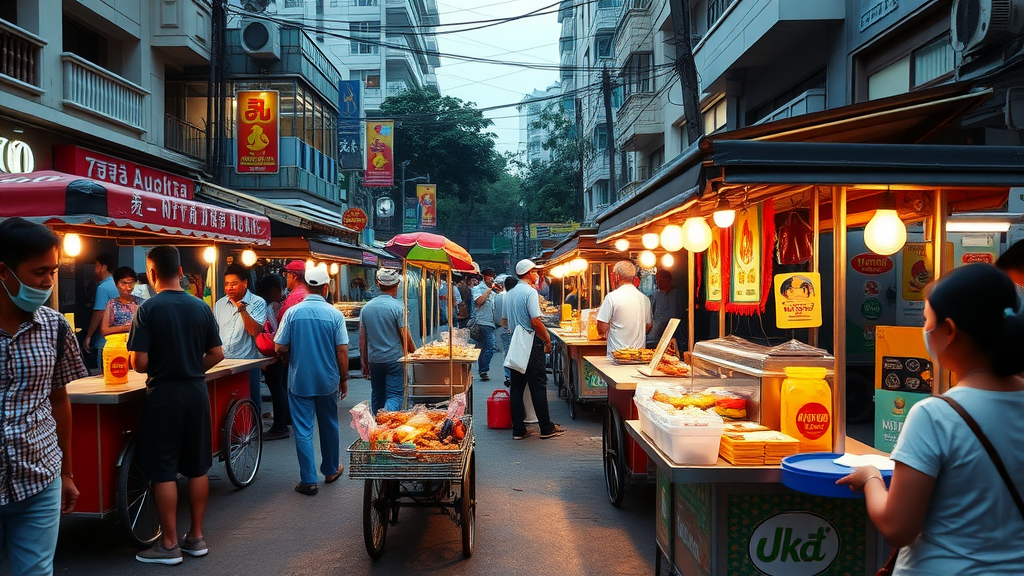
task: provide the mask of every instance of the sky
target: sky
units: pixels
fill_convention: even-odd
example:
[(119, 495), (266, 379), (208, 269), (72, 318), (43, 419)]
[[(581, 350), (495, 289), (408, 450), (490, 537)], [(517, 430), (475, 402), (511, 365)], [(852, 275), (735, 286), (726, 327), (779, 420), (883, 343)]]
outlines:
[[(554, 11), (557, 7), (556, 0), (437, 0), (441, 25), (439, 32), (453, 28), (444, 24), (516, 16), (553, 5), (550, 13), (472, 31), (437, 35), (439, 50), (443, 53), (509, 61), (547, 64), (557, 66), (559, 62), (558, 44), (561, 28)], [(515, 103), (534, 90), (543, 90), (558, 80), (558, 70), (541, 70), (490, 63), (480, 63), (442, 57), (436, 72), (441, 93), (475, 103), (479, 108)], [(518, 150), (520, 135), (518, 111), (514, 106), (485, 113), (496, 123), (490, 128), (497, 136), (496, 147), (499, 153)]]

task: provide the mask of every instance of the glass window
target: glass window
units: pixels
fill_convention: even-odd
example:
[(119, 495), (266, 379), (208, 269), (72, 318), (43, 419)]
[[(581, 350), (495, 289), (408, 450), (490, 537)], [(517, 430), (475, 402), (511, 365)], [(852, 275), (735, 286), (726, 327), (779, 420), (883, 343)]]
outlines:
[(922, 85), (953, 72), (954, 68), (954, 52), (948, 33), (913, 52), (913, 66), (914, 70), (913, 83), (915, 87)]
[(721, 98), (718, 102), (710, 107), (703, 113), (704, 127), (705, 134), (711, 134), (725, 127), (727, 122), (727, 104), (725, 98)]
[(911, 58), (907, 56), (895, 62), (868, 76), (868, 99), (871, 100), (891, 96), (908, 92), (910, 88), (910, 72)]
[(604, 124), (600, 124), (595, 128), (594, 139), (594, 145), (596, 150), (605, 150), (608, 145), (608, 136), (606, 127)]
[(653, 55), (650, 53), (638, 53), (630, 56), (623, 71), (625, 94), (627, 95), (635, 93), (645, 93), (653, 91)]
[(596, 37), (595, 42), (596, 47), (595, 50), (598, 58), (612, 58), (612, 35), (603, 35)]

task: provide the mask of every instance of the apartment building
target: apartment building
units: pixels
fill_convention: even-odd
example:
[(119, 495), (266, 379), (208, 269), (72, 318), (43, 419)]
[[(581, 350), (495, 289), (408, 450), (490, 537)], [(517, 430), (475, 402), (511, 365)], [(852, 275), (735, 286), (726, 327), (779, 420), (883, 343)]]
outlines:
[[(697, 71), (701, 121), (705, 135), (935, 87), (957, 80), (957, 59), (951, 34), (953, 0), (690, 0), (691, 42)], [(680, 84), (675, 68), (676, 39), (668, 0), (611, 0), (580, 6), (563, 3), (561, 46), (563, 93), (583, 106), (582, 129), (593, 137), (596, 152), (585, 167), (586, 215), (588, 221), (607, 204), (631, 195), (664, 164), (677, 156), (691, 144), (687, 139)], [(997, 94), (980, 109), (964, 117), (940, 137), (959, 142), (1020, 144), (1020, 132), (1004, 113), (1023, 82), (1010, 73), (994, 80), (988, 73), (987, 84), (996, 83)], [(617, 154), (615, 190), (607, 190), (608, 162), (604, 147), (608, 140), (596, 70), (606, 64), (615, 70), (614, 114), (612, 132)], [(1003, 33), (1007, 54), (1001, 61), (1006, 63), (1021, 44)]]
[(543, 143), (547, 138), (549, 130), (543, 125), (537, 125), (545, 109), (550, 105), (559, 103), (558, 97), (561, 92), (561, 84), (557, 82), (542, 90), (536, 90), (524, 97), (517, 108), (520, 115), (520, 152), (525, 154), (525, 160), (529, 163), (550, 161), (552, 157), (552, 151), (543, 149)]

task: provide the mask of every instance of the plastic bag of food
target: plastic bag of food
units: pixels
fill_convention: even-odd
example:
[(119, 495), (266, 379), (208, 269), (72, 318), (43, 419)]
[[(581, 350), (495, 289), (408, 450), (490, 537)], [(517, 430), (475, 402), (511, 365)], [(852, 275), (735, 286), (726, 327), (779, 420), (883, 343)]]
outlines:
[(454, 420), (460, 417), (465, 413), (467, 402), (465, 393), (459, 393), (454, 395), (448, 407), (447, 414), (447, 419)]
[(352, 416), (351, 427), (356, 430), (363, 441), (369, 442), (377, 426), (376, 420), (371, 410), (369, 401), (362, 401), (353, 407), (349, 412)]

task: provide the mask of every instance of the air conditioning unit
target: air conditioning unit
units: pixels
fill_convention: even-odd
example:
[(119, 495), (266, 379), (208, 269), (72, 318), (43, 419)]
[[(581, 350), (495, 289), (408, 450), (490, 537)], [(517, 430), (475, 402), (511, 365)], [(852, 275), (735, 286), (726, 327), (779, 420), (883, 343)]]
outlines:
[(281, 56), (280, 37), (280, 29), (277, 23), (260, 19), (242, 19), (240, 28), (242, 49), (252, 58), (270, 60), (280, 60)]
[(1024, 32), (1024, 0), (955, 0), (952, 9), (951, 36), (954, 49), (966, 55), (1000, 43), (1007, 39)]

